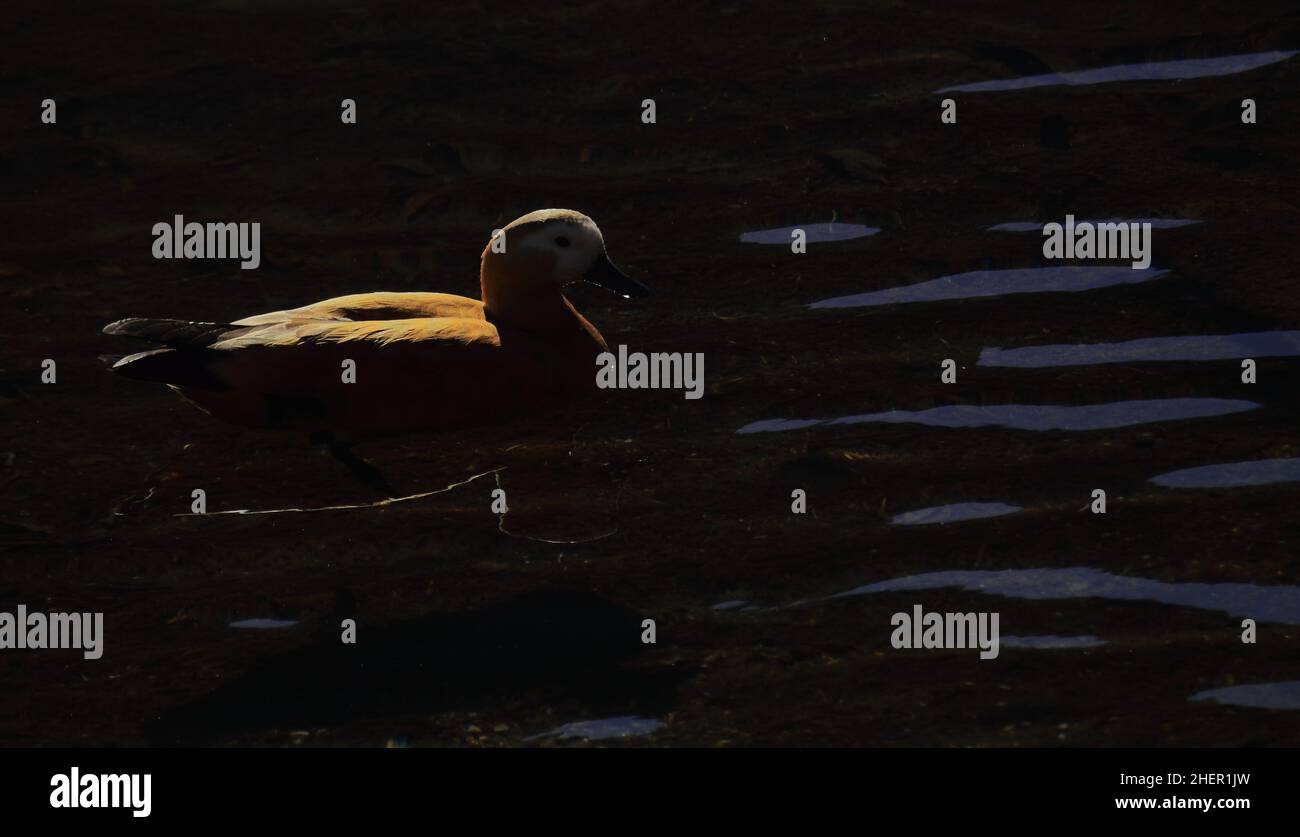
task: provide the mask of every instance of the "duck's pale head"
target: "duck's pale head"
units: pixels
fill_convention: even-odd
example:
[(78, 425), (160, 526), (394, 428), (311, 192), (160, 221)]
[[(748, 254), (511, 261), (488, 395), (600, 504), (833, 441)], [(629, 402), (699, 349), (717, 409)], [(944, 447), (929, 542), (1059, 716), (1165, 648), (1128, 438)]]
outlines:
[(512, 300), (524, 301), (557, 293), (564, 286), (580, 280), (589, 282), (626, 297), (648, 295), (649, 289), (616, 268), (608, 257), (602, 233), (592, 219), (582, 213), (565, 209), (543, 209), (521, 216), (493, 235), (482, 253), (482, 296), (489, 309), (500, 310), (514, 306)]

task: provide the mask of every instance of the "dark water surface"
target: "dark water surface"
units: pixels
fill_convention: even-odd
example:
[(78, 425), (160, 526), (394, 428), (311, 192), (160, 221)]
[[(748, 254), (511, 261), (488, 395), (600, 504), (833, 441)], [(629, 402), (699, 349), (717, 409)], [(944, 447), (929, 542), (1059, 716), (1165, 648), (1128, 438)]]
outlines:
[[(605, 3), (536, 7), (526, 17), (467, 5), (450, 14), (405, 3), (331, 3), (328, 13), (244, 2), (151, 7), (147, 27), (94, 4), (70, 12), (16, 0), (0, 94), (11, 127), (0, 141), (8, 242), (0, 256), (5, 329), (0, 365), (0, 607), (105, 612), (105, 656), (90, 662), (75, 652), (0, 652), (0, 743), (19, 746), (167, 744), (305, 746), (1300, 745), (1300, 482), (1299, 63), (1300, 17), (1294, 3), (1189, 4), (1175, 16), (1149, 5), (827, 3), (800, 10), (796, 26), (781, 8)], [(611, 258), (655, 293), (632, 301), (577, 283), (566, 292), (613, 346), (705, 354), (705, 393), (614, 390), (564, 412), (357, 446), (411, 500), (387, 504), (302, 438), (223, 426), (159, 387), (111, 376), (96, 355), (124, 350), (99, 329), (127, 315), (220, 322), (363, 290), (477, 292), (478, 257), (492, 229), (539, 207), (575, 207), (600, 223)], [(152, 259), (150, 226), (174, 216), (262, 223), (262, 267)], [(1066, 217), (1152, 221), (1152, 264), (1044, 260), (1039, 228)], [(894, 649), (890, 616), (919, 604), (931, 612), (999, 612), (1003, 653)], [(190, 516), (195, 488), (215, 511), (323, 510)], [(36, 103), (58, 99), (58, 124), (41, 125)], [(341, 98), (357, 99), (359, 123), (339, 124)], [(803, 223), (808, 252), (791, 253), (790, 230)], [(57, 384), (40, 383), (42, 360), (58, 362)], [(955, 99), (958, 123), (941, 123), (940, 101)], [(1258, 123), (1242, 124), (1242, 99), (1257, 101)], [(1257, 644), (1242, 644), (1243, 619), (1258, 622)], [(657, 100), (657, 123), (640, 121), (644, 98)], [(356, 620), (357, 644), (341, 643), (343, 619)], [(490, 508), (496, 487), (509, 494), (508, 514)]]

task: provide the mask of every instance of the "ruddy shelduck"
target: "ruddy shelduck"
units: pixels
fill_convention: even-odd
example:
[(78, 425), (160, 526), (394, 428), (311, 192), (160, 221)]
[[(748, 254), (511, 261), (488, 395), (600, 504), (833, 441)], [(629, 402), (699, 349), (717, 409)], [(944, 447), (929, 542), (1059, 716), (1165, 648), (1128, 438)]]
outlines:
[(564, 296), (563, 286), (582, 279), (628, 297), (648, 295), (648, 288), (620, 272), (609, 260), (601, 232), (590, 218), (573, 210), (549, 209), (527, 213), (496, 233), (482, 252), (480, 270), (481, 300), (443, 293), (364, 293), (333, 298), (294, 309), (256, 315), (228, 323), (136, 318), (119, 320), (103, 328), (106, 334), (146, 340), (162, 347), (118, 358), (111, 369), (127, 377), (164, 383), (214, 417), (243, 426), (304, 431), (326, 444), (350, 466), (358, 463), (346, 447), (360, 439), (418, 430), (443, 429), (507, 420), (549, 408), (595, 389), (596, 356), (608, 347), (602, 335)]

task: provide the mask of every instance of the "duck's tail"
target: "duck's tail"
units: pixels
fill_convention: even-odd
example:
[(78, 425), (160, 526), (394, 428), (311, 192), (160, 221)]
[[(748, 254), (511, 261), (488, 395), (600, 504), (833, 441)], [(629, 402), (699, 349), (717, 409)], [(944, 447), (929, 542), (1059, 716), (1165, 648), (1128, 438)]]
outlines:
[(127, 318), (111, 323), (103, 328), (103, 333), (112, 336), (124, 336), (170, 347), (206, 347), (219, 340), (226, 334), (239, 328), (227, 323), (195, 322), (173, 319)]
[(165, 383), (176, 386), (220, 390), (228, 388), (211, 370), (209, 365), (219, 353), (207, 348), (238, 327), (221, 323), (204, 323), (170, 319), (129, 318), (110, 323), (102, 332), (112, 336), (122, 336), (159, 344), (165, 347), (131, 354), (123, 357), (101, 356), (114, 372), (133, 379)]

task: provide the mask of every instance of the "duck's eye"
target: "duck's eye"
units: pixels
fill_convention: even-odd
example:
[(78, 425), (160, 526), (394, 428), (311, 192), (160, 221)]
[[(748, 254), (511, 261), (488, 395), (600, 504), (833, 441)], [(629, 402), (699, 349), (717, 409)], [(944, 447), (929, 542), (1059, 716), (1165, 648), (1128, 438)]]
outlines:
[(560, 236), (555, 239), (555, 244), (561, 248), (565, 248), (569, 247), (571, 242), (566, 236)]

